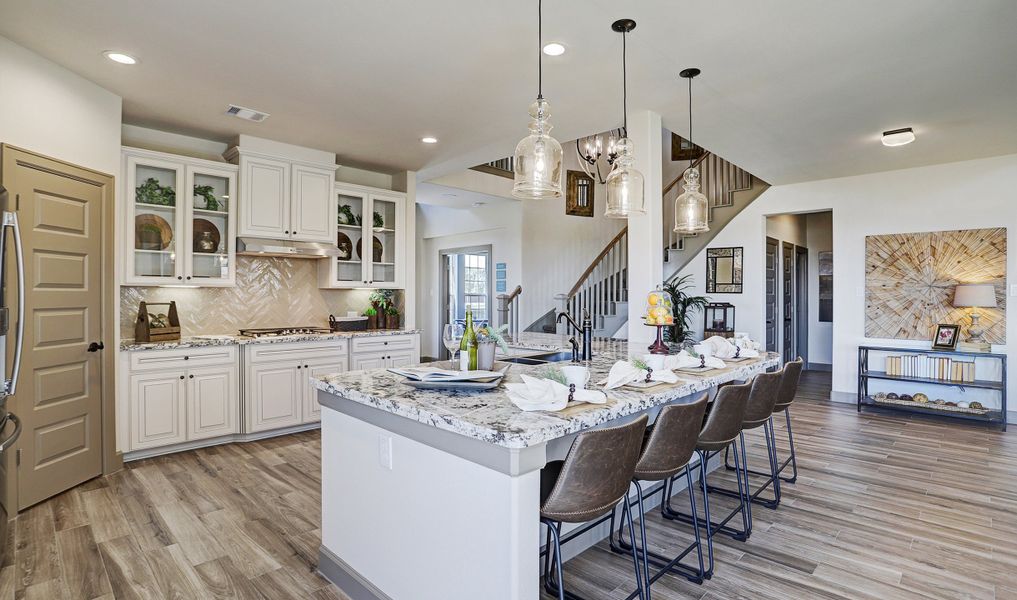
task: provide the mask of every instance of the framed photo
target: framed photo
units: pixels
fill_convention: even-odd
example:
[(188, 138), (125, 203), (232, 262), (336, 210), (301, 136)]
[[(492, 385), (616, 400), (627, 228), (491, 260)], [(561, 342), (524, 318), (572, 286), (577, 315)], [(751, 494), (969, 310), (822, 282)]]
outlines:
[(951, 324), (937, 324), (936, 331), (933, 341), (933, 349), (944, 350), (954, 350), (957, 344), (959, 335), (959, 326)]
[(739, 294), (743, 292), (742, 280), (743, 258), (743, 247), (729, 247), (727, 248), (708, 248), (707, 253), (707, 276), (706, 289), (707, 293), (726, 293)]
[(594, 217), (594, 195), (595, 183), (592, 178), (581, 171), (567, 170), (567, 176), (566, 197), (565, 214), (575, 216)]

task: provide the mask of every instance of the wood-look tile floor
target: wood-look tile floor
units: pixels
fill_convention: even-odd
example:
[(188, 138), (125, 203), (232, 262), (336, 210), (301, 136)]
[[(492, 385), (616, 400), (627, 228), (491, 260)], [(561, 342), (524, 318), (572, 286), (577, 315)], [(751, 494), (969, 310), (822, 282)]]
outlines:
[[(830, 599), (1017, 598), (1017, 435), (979, 426), (880, 413), (856, 413), (854, 407), (821, 401), (829, 395), (829, 374), (807, 372), (792, 410), (800, 467), (799, 483), (784, 486), (783, 505), (776, 511), (755, 507), (753, 536), (744, 543), (717, 536), (715, 577), (701, 586), (668, 575), (653, 586), (654, 599)], [(7, 559), (0, 567), (0, 599), (174, 598), (331, 599), (344, 596), (315, 573), (320, 533), (320, 436), (316, 431), (262, 441), (221, 446), (131, 463), (120, 473), (92, 481), (23, 512), (12, 525)], [(628, 562), (601, 543), (566, 564), (566, 581), (572, 589), (591, 598), (623, 598), (632, 585)], [(687, 543), (689, 530), (651, 515), (647, 519), (651, 546), (665, 552)], [(752, 434), (749, 451), (755, 467), (761, 467), (761, 436)], [(730, 474), (722, 471), (711, 477), (716, 483), (729, 483)], [(716, 499), (717, 512), (731, 504)]]

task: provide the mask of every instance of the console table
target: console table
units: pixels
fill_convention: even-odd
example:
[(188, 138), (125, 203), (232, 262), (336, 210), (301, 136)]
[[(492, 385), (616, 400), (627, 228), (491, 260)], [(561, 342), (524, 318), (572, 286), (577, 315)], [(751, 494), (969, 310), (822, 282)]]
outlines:
[[(863, 406), (889, 410), (980, 421), (999, 424), (1002, 431), (1006, 431), (1007, 406), (1006, 377), (1007, 354), (916, 349), (874, 346), (859, 346), (858, 353), (857, 409), (860, 413)], [(870, 352), (922, 355), (933, 357), (952, 357), (999, 361), (999, 379), (978, 379), (968, 382), (936, 378), (889, 374), (884, 370), (873, 369), (870, 365)], [(954, 411), (937, 408), (932, 403), (928, 406), (878, 403), (874, 400), (869, 388), (872, 381), (906, 382), (916, 384), (915, 389), (907, 393), (920, 392), (926, 393), (924, 388), (928, 386), (946, 386), (963, 390), (989, 390), (988, 394), (999, 397), (999, 408), (983, 403), (988, 410), (985, 414), (978, 414)]]

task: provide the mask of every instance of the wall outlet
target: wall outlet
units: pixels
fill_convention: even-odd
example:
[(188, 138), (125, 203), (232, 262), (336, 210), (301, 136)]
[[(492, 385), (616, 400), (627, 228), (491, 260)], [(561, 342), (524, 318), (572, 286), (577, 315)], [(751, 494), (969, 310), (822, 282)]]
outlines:
[(391, 470), (393, 469), (393, 441), (391, 437), (386, 435), (379, 435), (379, 464), (384, 468)]
[(1010, 284), (1009, 289), (1009, 295), (1017, 297), (1017, 284)]

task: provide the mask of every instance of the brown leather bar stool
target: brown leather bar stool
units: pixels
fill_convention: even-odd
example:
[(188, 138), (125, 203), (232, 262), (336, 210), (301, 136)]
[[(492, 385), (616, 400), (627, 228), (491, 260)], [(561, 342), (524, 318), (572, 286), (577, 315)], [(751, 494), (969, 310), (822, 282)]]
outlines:
[[(541, 522), (547, 526), (547, 544), (544, 574), (545, 589), (562, 600), (568, 598), (582, 600), (574, 594), (565, 591), (562, 573), (561, 545), (589, 529), (572, 532), (566, 539), (561, 536), (561, 523), (582, 523), (605, 517), (621, 502), (628, 526), (630, 537), (634, 539), (634, 527), (631, 513), (625, 500), (640, 454), (648, 420), (645, 414), (630, 423), (616, 427), (592, 430), (579, 434), (573, 443), (564, 461), (554, 461), (547, 464), (541, 473)], [(645, 588), (639, 560), (633, 547), (632, 556), (638, 595), (641, 599), (649, 600), (649, 590)], [(550, 563), (554, 560), (556, 578), (552, 579)]]
[[(748, 497), (749, 503), (747, 507), (747, 523), (742, 532), (733, 532), (736, 539), (745, 540), (750, 536), (752, 524), (751, 503), (755, 502), (774, 509), (780, 504), (780, 481), (777, 471), (776, 452), (772, 430), (772, 416), (783, 374), (783, 370), (759, 374), (753, 380), (739, 438), (741, 461), (735, 455), (735, 471), (741, 470), (743, 476), (738, 478), (745, 488), (737, 492), (714, 486), (709, 486), (709, 491), (733, 497)], [(768, 478), (755, 492), (750, 491), (749, 473), (746, 452), (745, 431), (763, 426), (770, 472), (761, 474)], [(767, 487), (773, 487), (774, 500), (767, 500), (759, 497)], [(727, 461), (727, 454), (725, 450), (725, 465)]]
[[(661, 511), (663, 517), (692, 524), (698, 532), (699, 527), (705, 528), (707, 544), (707, 566), (702, 571), (702, 579), (712, 578), (714, 567), (713, 536), (718, 531), (734, 531), (725, 525), (740, 512), (746, 529), (748, 525), (746, 512), (748, 503), (747, 497), (742, 497), (738, 508), (734, 509), (720, 522), (712, 521), (709, 499), (709, 495), (706, 491), (707, 466), (710, 459), (738, 441), (752, 385), (747, 383), (725, 386), (719, 389), (710, 407), (695, 447), (699, 462), (690, 469), (699, 469), (700, 486), (703, 490), (704, 518), (700, 519), (698, 514), (684, 514), (675, 509), (671, 502), (675, 476), (669, 478), (663, 492)], [(740, 468), (737, 472), (739, 490), (743, 489)], [(735, 455), (736, 463), (740, 465), (737, 449)], [(688, 491), (690, 495), (695, 495), (691, 486)]]
[[(648, 428), (641, 455), (635, 469), (633, 482), (637, 490), (636, 504), (638, 508), (641, 545), (636, 548), (642, 559), (647, 588), (654, 582), (668, 572), (679, 574), (696, 583), (702, 583), (705, 571), (701, 538), (697, 521), (693, 526), (695, 541), (674, 557), (668, 557), (648, 550), (645, 525), (644, 499), (664, 489), (670, 479), (684, 472), (689, 490), (693, 490), (693, 482), (689, 463), (695, 451), (709, 399), (708, 394), (704, 394), (692, 403), (667, 405), (661, 409), (653, 425)], [(620, 554), (632, 550), (632, 544), (625, 541), (620, 523), (616, 539), (612, 532), (611, 549)], [(689, 567), (680, 561), (693, 551), (697, 551), (698, 567)], [(641, 482), (663, 482), (660, 486), (643, 494)], [(698, 518), (695, 495), (689, 494), (691, 514)], [(651, 577), (649, 573), (649, 561), (660, 569)], [(611, 531), (614, 532), (614, 516), (612, 512)]]

